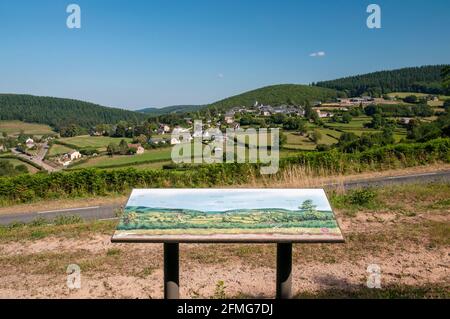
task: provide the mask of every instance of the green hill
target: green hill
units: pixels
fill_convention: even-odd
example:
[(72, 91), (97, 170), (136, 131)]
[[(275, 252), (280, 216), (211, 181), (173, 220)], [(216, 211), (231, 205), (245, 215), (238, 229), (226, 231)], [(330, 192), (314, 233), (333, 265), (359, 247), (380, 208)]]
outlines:
[(226, 110), (234, 106), (252, 106), (257, 101), (264, 104), (274, 106), (284, 104), (303, 104), (307, 101), (312, 102), (317, 100), (320, 101), (326, 101), (341, 96), (342, 94), (336, 90), (314, 86), (291, 84), (283, 84), (277, 85), (269, 86), (250, 91), (224, 99), (211, 104), (207, 107)]
[(315, 86), (332, 89), (346, 92), (347, 96), (358, 96), (366, 94), (377, 96), (393, 92), (414, 92), (430, 94), (446, 94), (442, 86), (441, 72), (445, 65), (432, 65), (430, 66), (412, 67), (386, 71), (382, 71), (360, 75), (347, 77), (329, 81), (316, 82)]
[(204, 107), (204, 105), (173, 105), (175, 106), (170, 106), (159, 108), (152, 108), (154, 107), (137, 110), (137, 112), (143, 113), (152, 116), (156, 116), (165, 114), (176, 113), (183, 113), (194, 112)]
[(10, 94), (0, 94), (0, 120), (18, 120), (26, 122), (46, 124), (51, 126), (56, 129), (72, 124), (76, 125), (83, 128), (89, 128), (97, 124), (115, 124), (122, 120), (132, 122), (137, 122), (146, 117), (143, 114), (116, 108), (112, 108), (78, 100), (50, 97), (44, 97), (28, 95)]

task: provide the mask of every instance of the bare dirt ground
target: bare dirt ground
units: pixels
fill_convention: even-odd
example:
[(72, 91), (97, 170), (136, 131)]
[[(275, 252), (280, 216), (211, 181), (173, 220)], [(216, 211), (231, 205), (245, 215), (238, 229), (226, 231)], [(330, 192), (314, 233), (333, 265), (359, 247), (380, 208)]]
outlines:
[[(294, 244), (293, 290), (299, 297), (310, 296), (336, 296), (332, 291), (343, 291), (344, 296), (354, 296), (366, 291), (367, 265), (376, 264), (381, 268), (381, 292), (394, 289), (413, 290), (422, 289), (419, 297), (431, 297), (450, 298), (450, 235), (450, 199), (448, 186), (437, 186), (433, 188), (425, 186), (381, 191), (379, 208), (361, 208), (356, 212), (345, 209), (335, 209), (346, 240), (346, 244)], [(162, 244), (111, 244), (109, 240), (115, 226), (112, 222), (98, 231), (83, 231), (72, 232), (66, 227), (59, 232), (42, 238), (5, 239), (0, 242), (0, 298), (163, 298)], [(275, 293), (275, 245), (259, 244), (255, 245), (235, 244), (180, 244), (180, 294), (184, 298), (251, 297), (272, 298)], [(69, 290), (66, 284), (66, 269), (69, 264), (78, 264), (81, 269), (81, 289)]]

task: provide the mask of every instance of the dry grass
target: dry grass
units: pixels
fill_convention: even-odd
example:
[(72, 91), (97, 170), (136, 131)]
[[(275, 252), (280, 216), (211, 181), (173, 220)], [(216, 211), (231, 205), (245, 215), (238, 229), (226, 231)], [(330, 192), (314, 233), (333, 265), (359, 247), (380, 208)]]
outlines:
[(259, 187), (282, 188), (298, 188), (321, 187), (333, 184), (337, 189), (342, 190), (344, 182), (377, 178), (408, 175), (450, 170), (450, 164), (440, 164), (432, 164), (424, 166), (419, 166), (407, 168), (382, 170), (350, 174), (334, 174), (324, 169), (319, 170), (301, 166), (292, 166), (287, 168), (275, 176), (264, 175), (260, 178), (253, 177), (247, 184), (241, 185), (238, 187)]
[[(449, 278), (450, 202), (448, 196), (450, 192), (450, 184), (392, 186), (373, 190), (376, 196), (371, 203), (356, 204), (345, 200), (351, 197), (353, 191), (329, 194), (332, 202), (343, 204), (334, 206), (346, 240), (345, 244), (294, 245), (294, 290), (298, 297), (305, 298), (313, 297), (392, 298), (406, 297), (419, 298), (427, 297), (449, 298)], [(0, 232), (0, 297), (93, 297), (162, 298), (162, 244), (110, 244), (110, 237), (115, 227), (114, 222), (95, 222), (81, 224), (53, 226), (42, 225), (13, 227)], [(272, 297), (274, 293), (275, 263), (275, 245), (215, 244), (182, 244), (180, 248), (181, 296), (186, 298), (213, 297), (217, 296), (217, 286), (221, 287), (221, 296), (232, 297)], [(65, 286), (65, 268), (72, 263), (78, 264), (82, 270), (82, 290), (70, 292)], [(379, 264), (382, 269), (382, 290), (369, 290), (364, 286), (367, 278), (366, 267), (372, 263)]]

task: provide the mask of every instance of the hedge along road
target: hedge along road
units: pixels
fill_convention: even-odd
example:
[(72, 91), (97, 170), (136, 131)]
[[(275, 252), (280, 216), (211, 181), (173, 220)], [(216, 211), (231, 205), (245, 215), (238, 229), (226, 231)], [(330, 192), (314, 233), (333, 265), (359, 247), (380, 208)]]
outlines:
[[(78, 216), (86, 220), (110, 220), (117, 219), (116, 213), (117, 209), (121, 208), (121, 205), (107, 205), (103, 206), (97, 206), (45, 211), (38, 211), (26, 213), (14, 214), (8, 214), (0, 215), (0, 225), (7, 225), (16, 222), (28, 223), (40, 218), (50, 221), (54, 220), (57, 216)], [(380, 187), (398, 184), (430, 183), (435, 182), (450, 182), (450, 170), (442, 171), (386, 177), (375, 178), (356, 180), (344, 182), (343, 187), (347, 189), (369, 187)], [(330, 189), (341, 185), (337, 184), (328, 184), (322, 187)]]

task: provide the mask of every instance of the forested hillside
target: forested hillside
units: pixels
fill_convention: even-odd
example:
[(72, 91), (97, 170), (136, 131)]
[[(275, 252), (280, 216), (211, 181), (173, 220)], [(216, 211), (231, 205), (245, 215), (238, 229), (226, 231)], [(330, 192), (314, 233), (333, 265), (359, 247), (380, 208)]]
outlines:
[(152, 116), (156, 116), (165, 114), (176, 113), (183, 113), (194, 112), (204, 107), (203, 105), (173, 105), (175, 106), (170, 106), (159, 108), (147, 108), (139, 110), (136, 111), (142, 113)]
[(47, 124), (58, 130), (69, 125), (76, 125), (86, 129), (98, 124), (115, 124), (122, 120), (129, 122), (137, 122), (146, 116), (136, 112), (113, 108), (106, 107), (95, 104), (77, 100), (49, 97), (43, 97), (28, 95), (6, 94), (0, 94), (0, 120), (20, 120), (25, 122), (29, 122)]
[(218, 109), (227, 109), (234, 106), (252, 106), (257, 101), (264, 104), (269, 104), (274, 106), (284, 104), (305, 104), (306, 101), (311, 102), (318, 100), (321, 101), (326, 101), (341, 96), (336, 90), (312, 86), (291, 84), (284, 84), (278, 85), (269, 86), (247, 92), (231, 97), (222, 100), (211, 104), (207, 107), (214, 107)]
[(444, 65), (432, 65), (434, 66), (411, 67), (388, 71), (382, 71), (362, 75), (352, 76), (334, 80), (318, 82), (315, 85), (319, 87), (334, 89), (346, 92), (347, 96), (358, 96), (366, 94), (374, 96), (379, 96), (383, 94), (394, 92), (416, 92), (430, 94), (444, 94), (446, 93), (441, 83), (442, 80), (441, 75)]

